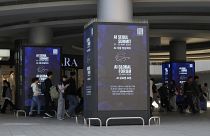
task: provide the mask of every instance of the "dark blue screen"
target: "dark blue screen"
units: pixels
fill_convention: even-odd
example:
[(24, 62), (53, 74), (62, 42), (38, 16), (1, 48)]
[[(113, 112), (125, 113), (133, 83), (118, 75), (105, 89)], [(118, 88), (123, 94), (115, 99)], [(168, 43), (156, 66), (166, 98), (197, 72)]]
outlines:
[(195, 63), (193, 62), (166, 62), (168, 63), (163, 63), (162, 66), (162, 76), (163, 82), (167, 83), (171, 80), (173, 80), (177, 83), (175, 84), (181, 84), (186, 81), (189, 76), (194, 76), (195, 74)]
[(181, 83), (181, 84), (186, 81), (189, 76), (194, 76), (195, 70), (195, 64), (190, 62), (186, 62), (188, 63), (173, 63), (171, 64), (172, 70), (172, 80), (176, 81), (176, 83)]
[(97, 26), (98, 37), (97, 41), (98, 57), (98, 110), (101, 111), (126, 110), (147, 110), (147, 97), (148, 93), (147, 86), (147, 75), (148, 73), (147, 68), (148, 64), (147, 57), (147, 26), (139, 24), (117, 25), (101, 24)]
[[(42, 82), (47, 78), (47, 73), (48, 71), (52, 71), (53, 73), (53, 84), (55, 85), (59, 83), (60, 79), (60, 48), (56, 47), (24, 47), (24, 72), (23, 70), (24, 76), (23, 80), (24, 78), (23, 84), (25, 96), (25, 106), (30, 106), (31, 102), (31, 99), (28, 97), (30, 92), (31, 80), (33, 77), (37, 77), (41, 80), (39, 81)], [(42, 105), (44, 105), (43, 98), (42, 99)], [(44, 96), (39, 96), (42, 97)]]

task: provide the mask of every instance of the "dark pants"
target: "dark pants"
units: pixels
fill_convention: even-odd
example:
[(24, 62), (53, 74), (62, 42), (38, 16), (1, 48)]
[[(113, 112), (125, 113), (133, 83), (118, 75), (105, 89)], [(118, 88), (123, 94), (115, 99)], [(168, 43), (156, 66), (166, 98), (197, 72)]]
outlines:
[(84, 101), (82, 97), (79, 103), (75, 109), (76, 114), (82, 113), (83, 111), (83, 107), (84, 103), (83, 105)]
[(69, 112), (71, 115), (75, 115), (75, 108), (76, 108), (78, 104), (78, 100), (76, 96), (77, 95), (67, 95), (67, 98), (69, 102), (68, 114)]
[(150, 97), (150, 116), (152, 116), (152, 114), (154, 107), (152, 104), (153, 103), (153, 99), (154, 98)]
[(49, 93), (46, 93), (45, 96), (45, 113), (50, 113), (52, 110), (53, 103), (51, 97)]
[(166, 97), (162, 97), (161, 100), (161, 105), (162, 107), (167, 109), (167, 111), (171, 111), (171, 110), (168, 98)]
[(193, 100), (193, 96), (191, 95), (187, 95), (186, 98), (187, 108), (188, 106), (190, 110), (194, 113), (195, 111), (195, 106)]
[(12, 110), (16, 109), (15, 106), (10, 100), (6, 99), (5, 100), (3, 106), (1, 110), (2, 113), (5, 113), (7, 106), (9, 105), (14, 109)]

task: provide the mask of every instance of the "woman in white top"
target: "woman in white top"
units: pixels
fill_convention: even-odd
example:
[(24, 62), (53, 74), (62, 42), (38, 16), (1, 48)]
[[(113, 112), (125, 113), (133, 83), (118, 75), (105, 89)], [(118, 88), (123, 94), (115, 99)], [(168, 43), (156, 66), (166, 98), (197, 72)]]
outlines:
[(41, 93), (38, 87), (39, 78), (34, 78), (33, 77), (31, 86), (33, 93), (33, 94), (31, 106), (29, 114), (30, 117), (32, 115), (34, 106), (37, 105), (37, 114), (40, 115), (40, 110), (41, 106), (40, 103), (39, 96)]

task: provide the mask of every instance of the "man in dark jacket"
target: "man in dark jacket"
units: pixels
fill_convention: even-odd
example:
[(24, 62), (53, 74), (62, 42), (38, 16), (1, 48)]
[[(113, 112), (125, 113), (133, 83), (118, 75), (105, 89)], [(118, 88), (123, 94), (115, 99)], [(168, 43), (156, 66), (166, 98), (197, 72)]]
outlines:
[(67, 101), (68, 99), (69, 104), (68, 113), (71, 115), (69, 116), (74, 116), (75, 114), (75, 108), (76, 108), (78, 104), (76, 85), (75, 76), (75, 72), (71, 72), (70, 75), (71, 76), (69, 80), (69, 84), (68, 88), (67, 88), (65, 93), (66, 97)]
[(44, 89), (45, 103), (45, 113), (44, 113), (46, 117), (52, 117), (52, 115), (50, 115), (50, 111), (52, 110), (51, 107), (53, 105), (52, 100), (50, 94), (50, 89), (52, 86), (52, 78), (53, 74), (50, 70), (47, 74), (48, 78), (44, 81), (45, 91)]

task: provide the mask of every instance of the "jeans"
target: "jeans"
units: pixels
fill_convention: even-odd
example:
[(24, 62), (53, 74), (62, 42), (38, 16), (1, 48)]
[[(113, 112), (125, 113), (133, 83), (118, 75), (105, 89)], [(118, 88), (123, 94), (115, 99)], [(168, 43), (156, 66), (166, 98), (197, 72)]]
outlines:
[(74, 95), (67, 95), (67, 100), (69, 101), (69, 105), (68, 112), (69, 113), (72, 115), (76, 114), (75, 113), (75, 108), (76, 108), (78, 104), (78, 100), (76, 96)]
[(40, 107), (41, 109), (40, 101), (38, 96), (33, 96), (30, 110), (30, 114), (32, 114), (33, 109), (36, 104), (37, 106), (37, 114), (40, 114)]
[(57, 113), (57, 119), (63, 119), (65, 114), (65, 98), (64, 100), (63, 95), (61, 92), (58, 100)]

